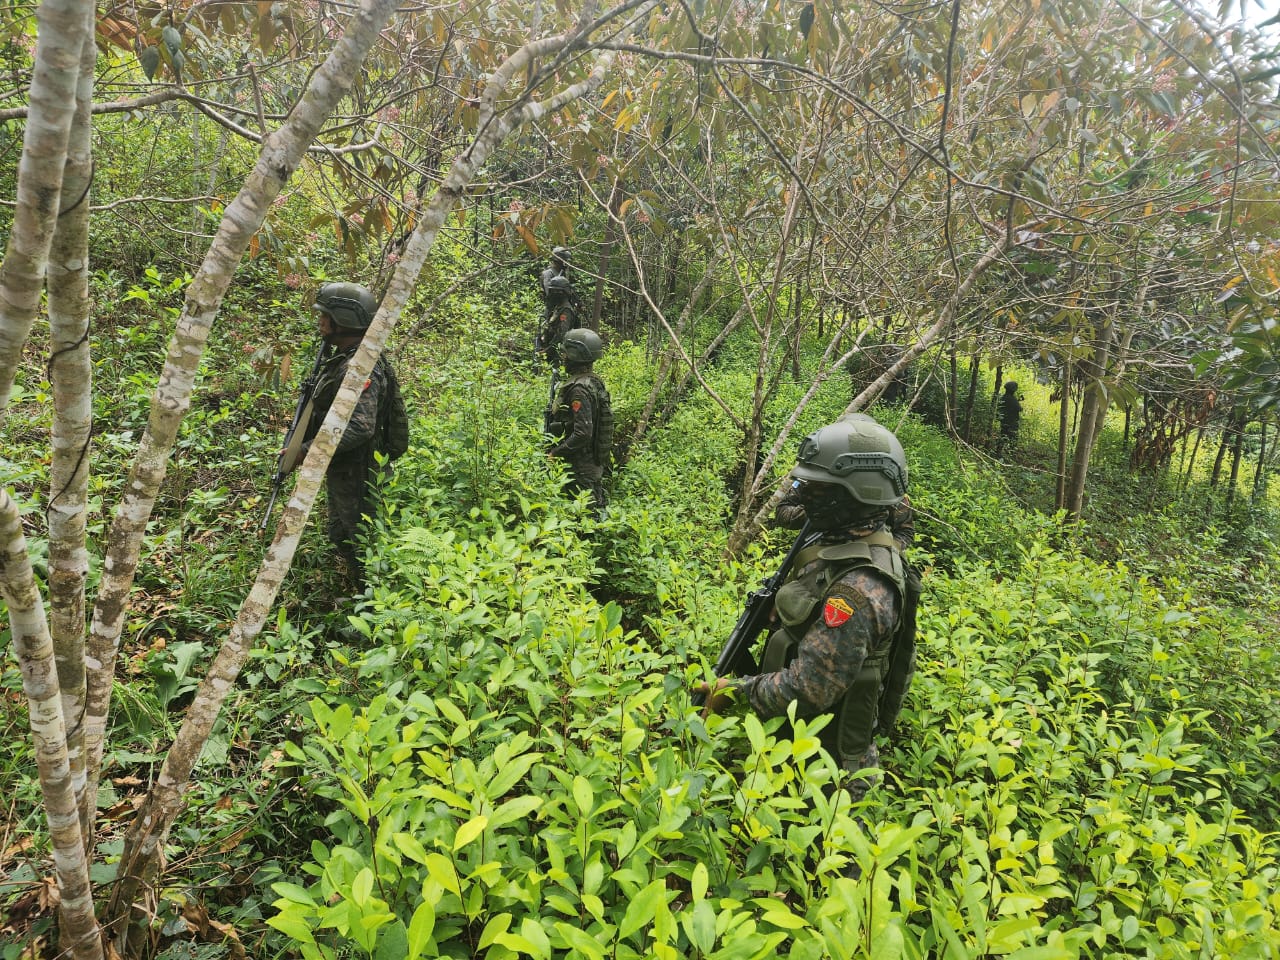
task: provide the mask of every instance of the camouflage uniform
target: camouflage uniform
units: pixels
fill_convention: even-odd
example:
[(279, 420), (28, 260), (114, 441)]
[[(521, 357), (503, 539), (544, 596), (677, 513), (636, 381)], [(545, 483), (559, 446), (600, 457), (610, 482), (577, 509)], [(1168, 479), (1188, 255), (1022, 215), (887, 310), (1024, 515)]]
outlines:
[[(388, 396), (390, 379), (395, 376), (385, 358), (379, 357), (358, 401), (326, 473), (327, 507), (327, 535), (356, 585), (363, 586), (363, 567), (355, 548), (355, 536), (362, 517), (371, 512), (376, 484), (376, 465), (374, 454), (377, 444), (384, 400)], [(350, 359), (358, 348), (358, 344), (336, 352), (322, 366), (315, 389), (313, 413), (304, 437), (308, 444), (316, 435), (344, 379)]]
[(604, 510), (606, 499), (602, 481), (605, 465), (610, 454), (611, 438), (600, 437), (602, 407), (609, 403), (608, 392), (602, 380), (593, 373), (578, 372), (572, 375), (561, 387), (552, 408), (551, 419), (552, 435), (559, 439), (549, 452), (567, 463), (572, 479), (570, 486), (571, 491), (589, 490), (598, 513)]
[(543, 270), (541, 276), (541, 285), (544, 302), (544, 314), (537, 341), (537, 349), (546, 352), (549, 363), (556, 364), (559, 359), (559, 346), (565, 334), (576, 325), (576, 295), (566, 268), (553, 265)]
[[(914, 513), (908, 496), (904, 495), (897, 505), (891, 508), (888, 525), (899, 551), (904, 553), (913, 544), (915, 535)], [(797, 494), (798, 486), (795, 483), (775, 508), (774, 525), (786, 529), (801, 529), (804, 525), (806, 517), (805, 510)]]
[[(823, 571), (840, 569), (840, 562), (817, 554), (820, 549), (829, 554), (849, 545), (866, 540), (877, 563), (901, 569), (901, 560), (884, 528), (876, 534), (855, 537), (840, 531), (823, 534), (814, 546), (805, 549), (774, 602), (782, 625), (767, 640), (761, 674), (736, 681), (737, 689), (755, 711), (763, 717), (784, 716), (792, 700), (797, 702), (797, 716), (809, 718), (828, 712), (836, 715), (820, 734), (823, 744), (844, 770), (851, 772), (880, 766), (873, 738), (884, 675), (877, 675), (877, 666), (892, 645), (903, 611), (903, 581), (897, 582), (876, 566), (862, 566), (847, 570), (828, 584), (822, 579)], [(848, 783), (855, 800), (863, 794), (870, 782), (864, 779)], [(788, 586), (802, 588), (788, 598)], [(807, 590), (811, 606), (805, 609), (804, 596)]]

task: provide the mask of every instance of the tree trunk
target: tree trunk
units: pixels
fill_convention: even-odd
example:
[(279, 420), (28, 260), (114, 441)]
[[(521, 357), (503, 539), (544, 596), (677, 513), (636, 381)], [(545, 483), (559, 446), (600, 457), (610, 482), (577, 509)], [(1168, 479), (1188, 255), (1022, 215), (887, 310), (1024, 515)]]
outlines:
[(19, 160), (15, 210), (0, 271), (0, 412), (7, 408), (21, 355), (37, 313), (59, 207), (66, 154), (78, 93), (78, 77), (85, 38), (93, 38), (94, 4), (79, 0), (44, 0), (36, 7), (37, 39), (22, 152)]
[(1064, 509), (1067, 467), (1067, 447), (1070, 435), (1069, 421), (1071, 373), (1071, 363), (1069, 359), (1064, 358), (1060, 391), (1060, 405), (1056, 484), (1055, 485), (1055, 511)]
[(962, 436), (966, 443), (972, 443), (972, 420), (979, 375), (980, 352), (976, 350), (971, 356), (969, 381), (963, 420)]
[(1252, 504), (1257, 504), (1260, 500), (1264, 491), (1265, 468), (1267, 447), (1267, 423), (1263, 420), (1260, 424), (1260, 432), (1259, 447), (1250, 500)]
[(605, 231), (596, 268), (597, 272), (594, 296), (589, 328), (599, 331), (602, 315), (604, 290), (613, 251), (617, 241), (616, 217), (621, 199), (620, 179), (615, 177), (612, 182), (608, 202), (609, 215), (606, 220)]
[(102, 943), (94, 913), (86, 850), (80, 826), (80, 812), (67, 751), (66, 729), (51, 636), (22, 530), (18, 507), (4, 488), (0, 487), (0, 594), (7, 605), (14, 650), (21, 669), (43, 801), (48, 823), (60, 899), (59, 915), (63, 949), (77, 960), (102, 960)]
[(1232, 456), (1225, 505), (1226, 512), (1229, 514), (1236, 495), (1240, 464), (1242, 459), (1243, 444), (1247, 422), (1247, 413), (1242, 410), (1237, 421), (1232, 446)]
[(1108, 394), (1102, 381), (1109, 367), (1113, 336), (1113, 328), (1110, 320), (1105, 320), (1096, 334), (1093, 355), (1082, 367), (1090, 382), (1082, 399), (1082, 410), (1070, 475), (1065, 495), (1065, 508), (1071, 516), (1078, 519), (1082, 515), (1088, 469), (1093, 447), (1103, 425), (1108, 404)]
[(81, 830), (87, 850), (92, 848), (97, 792), (87, 790), (82, 719), (86, 694), (85, 633), (85, 596), (89, 562), (86, 546), (86, 516), (92, 422), (92, 370), (88, 338), (90, 308), (88, 229), (92, 170), (91, 115), (96, 47), (92, 34), (84, 38), (73, 121), (62, 187), (64, 197), (53, 237), (48, 268), (48, 301), (51, 353), (49, 367), (54, 406), (51, 439), (50, 491), (48, 509), (50, 629), (55, 652), (64, 718), (72, 719), (67, 729), (67, 752), (80, 810)]

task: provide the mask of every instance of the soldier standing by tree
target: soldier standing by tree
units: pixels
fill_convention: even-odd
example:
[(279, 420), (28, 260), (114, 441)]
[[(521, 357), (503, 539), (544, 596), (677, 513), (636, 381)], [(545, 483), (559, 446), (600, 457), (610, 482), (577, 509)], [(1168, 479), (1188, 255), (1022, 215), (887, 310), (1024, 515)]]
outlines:
[(564, 335), (561, 350), (568, 379), (561, 387), (551, 407), (548, 432), (556, 441), (549, 454), (565, 461), (571, 474), (570, 490), (590, 490), (597, 515), (602, 516), (607, 501), (601, 480), (611, 452), (613, 436), (613, 419), (610, 396), (601, 378), (593, 372), (593, 363), (602, 356), (603, 342), (593, 330), (575, 327)]
[[(407, 417), (394, 371), (384, 356), (379, 356), (326, 472), (327, 510), (327, 532), (350, 586), (358, 591), (365, 587), (363, 567), (354, 543), (361, 519), (371, 511), (377, 478), (375, 452), (392, 461), (406, 451), (408, 436)], [(326, 356), (318, 369), (311, 417), (305, 427), (301, 460), (320, 428), (346, 374), (349, 364), (378, 308), (377, 299), (365, 286), (339, 281), (321, 286), (314, 306)]]

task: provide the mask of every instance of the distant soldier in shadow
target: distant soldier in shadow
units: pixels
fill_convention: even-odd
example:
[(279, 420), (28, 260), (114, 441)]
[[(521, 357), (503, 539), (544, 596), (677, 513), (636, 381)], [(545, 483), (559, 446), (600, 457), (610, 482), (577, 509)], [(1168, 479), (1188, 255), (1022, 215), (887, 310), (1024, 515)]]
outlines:
[(1005, 385), (999, 404), (1000, 435), (997, 440), (996, 453), (1001, 454), (1013, 448), (1017, 442), (1022, 411), (1022, 403), (1018, 395), (1018, 383), (1009, 380)]
[(540, 280), (544, 304), (544, 313), (535, 344), (535, 352), (545, 354), (548, 363), (554, 370), (560, 359), (560, 346), (567, 332), (576, 326), (578, 317), (578, 299), (569, 273), (571, 264), (569, 250), (558, 246), (553, 249), (549, 266), (542, 271)]

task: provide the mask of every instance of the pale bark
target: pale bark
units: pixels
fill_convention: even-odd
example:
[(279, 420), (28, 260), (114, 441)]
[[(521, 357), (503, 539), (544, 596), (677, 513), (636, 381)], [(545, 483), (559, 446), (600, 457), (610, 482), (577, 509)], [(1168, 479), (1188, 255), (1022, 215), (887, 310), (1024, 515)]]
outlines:
[[(951, 327), (957, 310), (977, 280), (991, 265), (1000, 260), (1014, 243), (1015, 230), (1008, 230), (979, 258), (942, 307), (936, 320), (902, 355), (899, 359), (852, 400), (841, 415), (846, 415), (860, 410), (871, 403), (913, 361)], [(743, 501), (726, 549), (729, 556), (738, 556), (755, 537), (784, 495), (789, 485), (789, 479), (785, 477), (776, 485), (772, 496), (752, 515), (752, 501)]]
[(29, 100), (30, 105), (19, 166), (14, 217), (0, 273), (0, 413), (7, 407), (22, 352), (37, 312), (60, 202), (65, 155), (77, 98), (77, 81), (85, 38), (92, 36), (94, 4), (85, 0), (43, 0), (37, 8), (37, 42)]
[(59, 916), (63, 950), (78, 960), (99, 960), (104, 955), (94, 912), (86, 852), (80, 827), (80, 814), (66, 746), (66, 731), (52, 641), (44, 608), (33, 573), (17, 505), (6, 490), (0, 488), (0, 592), (8, 608), (14, 651), (22, 673), (38, 773), (47, 820), (60, 899)]
[(89, 673), (85, 729), (88, 787), (95, 789), (100, 766), (117, 650), (146, 525), (151, 514), (183, 416), (189, 407), (197, 369), (225, 292), (253, 234), (259, 229), (273, 201), (299, 164), (326, 117), (350, 89), (370, 48), (395, 9), (395, 0), (366, 0), (325, 62), (320, 66), (287, 122), (269, 136), (255, 166), (235, 198), (226, 209), (210, 249), (188, 290), (151, 406), (150, 417), (112, 525), (90, 631), (88, 661)]
[(142, 886), (156, 870), (158, 855), (186, 792), (194, 766), (230, 691), (262, 628), (291, 563), (333, 453), (347, 425), (362, 388), (383, 349), (444, 222), (496, 145), (523, 123), (532, 122), (599, 87), (614, 55), (604, 53), (588, 78), (541, 102), (529, 102), (526, 95), (500, 111), (497, 102), (514, 76), (538, 58), (567, 51), (584, 38), (582, 33), (535, 40), (518, 50), (491, 74), (481, 101), (479, 129), (470, 146), (455, 159), (446, 177), (425, 207), (392, 277), (380, 308), (349, 364), (346, 377), (299, 471), (298, 480), (254, 584), (212, 666), (196, 692), (184, 722), (147, 799), (131, 824), (108, 914), (113, 925), (124, 917)]
[(1109, 319), (1102, 323), (1095, 339), (1092, 356), (1081, 367), (1091, 379), (1084, 391), (1083, 403), (1075, 450), (1064, 496), (1064, 506), (1069, 515), (1079, 518), (1082, 513), (1088, 467), (1097, 433), (1095, 426), (1103, 422), (1108, 404), (1108, 394), (1103, 380), (1109, 364), (1113, 337), (1113, 328)]
[(51, 439), (50, 492), (47, 514), (49, 527), (49, 595), (50, 625), (67, 728), (67, 751), (80, 809), (81, 828), (86, 848), (91, 847), (97, 798), (86, 787), (82, 726), (85, 702), (85, 592), (89, 563), (86, 545), (86, 512), (92, 421), (92, 373), (88, 337), (90, 311), (88, 245), (90, 187), (92, 174), (91, 113), (96, 47), (92, 34), (84, 39), (75, 110), (62, 186), (64, 199), (52, 243), (48, 268), (48, 295), (51, 357), (49, 365), (54, 405)]

